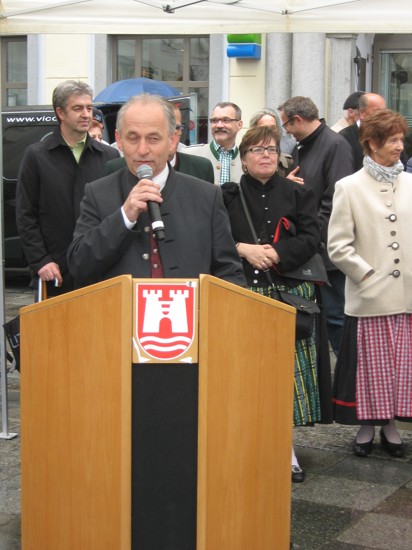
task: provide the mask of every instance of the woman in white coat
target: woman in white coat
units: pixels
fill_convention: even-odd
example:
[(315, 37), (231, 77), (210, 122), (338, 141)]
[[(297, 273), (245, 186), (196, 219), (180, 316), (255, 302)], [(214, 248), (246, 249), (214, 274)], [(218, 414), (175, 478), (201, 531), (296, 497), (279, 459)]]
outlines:
[(361, 425), (352, 447), (357, 456), (366, 457), (372, 450), (376, 426), (381, 426), (380, 435), (382, 448), (394, 457), (404, 456), (404, 445), (396, 429), (395, 420), (412, 421), (412, 247), (410, 241), (412, 230), (412, 175), (405, 172), (400, 157), (404, 147), (404, 137), (408, 128), (405, 119), (397, 113), (385, 109), (374, 112), (363, 121), (360, 130), (360, 138), (365, 153), (363, 169), (336, 183), (329, 228), (328, 251), (331, 259), (346, 276), (345, 299), (345, 324), (344, 335), (336, 366), (334, 386), (334, 404), (335, 420), (340, 423)]

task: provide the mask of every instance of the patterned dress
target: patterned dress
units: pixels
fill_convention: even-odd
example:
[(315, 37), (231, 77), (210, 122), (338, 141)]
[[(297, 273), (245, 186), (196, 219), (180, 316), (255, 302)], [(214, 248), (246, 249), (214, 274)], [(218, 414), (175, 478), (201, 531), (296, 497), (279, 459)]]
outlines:
[[(293, 269), (301, 265), (317, 252), (320, 244), (320, 238), (313, 192), (276, 174), (264, 185), (249, 175), (243, 175), (240, 183), (260, 245), (271, 243), (277, 251), (281, 261), (278, 265), (279, 270), (270, 269), (271, 277), (278, 290), (285, 290), (311, 300), (315, 298), (315, 284), (308, 282), (282, 277), (279, 272)], [(294, 375), (294, 413), (293, 418), (294, 426), (302, 426), (321, 421), (321, 406), (319, 390), (316, 332), (316, 323), (313, 332), (309, 338), (297, 340), (295, 348)], [(229, 214), (233, 236), (236, 242), (254, 243), (239, 193), (239, 184), (227, 183), (222, 186), (223, 197)], [(246, 260), (242, 259), (247, 282), (249, 289), (262, 295), (270, 297), (270, 287), (264, 272), (254, 268)], [(278, 222), (284, 216), (296, 226), (296, 235), (282, 242), (272, 243)]]

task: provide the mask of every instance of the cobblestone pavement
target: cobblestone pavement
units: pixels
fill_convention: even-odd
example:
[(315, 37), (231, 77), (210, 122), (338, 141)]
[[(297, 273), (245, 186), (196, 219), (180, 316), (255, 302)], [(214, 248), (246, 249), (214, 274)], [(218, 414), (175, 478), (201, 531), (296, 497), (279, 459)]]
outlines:
[[(373, 454), (365, 459), (354, 457), (351, 447), (356, 429), (337, 425), (319, 425), (312, 428), (300, 428), (294, 430), (294, 442), (297, 455), (306, 472), (305, 483), (294, 485), (292, 489), (292, 513), (291, 536), (295, 550), (409, 550), (412, 546), (412, 429), (399, 431), (407, 445), (406, 457), (394, 460), (381, 449), (376, 437)], [(0, 440), (0, 550), (20, 550), (20, 435), (10, 440)], [(32, 302), (32, 293), (27, 287), (27, 282), (18, 279), (6, 284), (6, 318), (12, 318), (20, 307)], [(19, 433), (20, 426), (19, 405), (19, 374), (15, 372), (8, 376), (9, 431)]]

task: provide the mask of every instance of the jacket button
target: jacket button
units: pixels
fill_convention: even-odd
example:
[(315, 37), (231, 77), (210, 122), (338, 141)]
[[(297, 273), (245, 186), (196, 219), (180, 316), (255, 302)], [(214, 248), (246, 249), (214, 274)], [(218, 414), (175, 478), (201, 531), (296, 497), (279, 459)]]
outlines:
[(390, 220), (388, 221), (395, 222), (397, 220), (397, 216), (395, 214), (391, 214), (392, 215), (389, 215), (388, 219)]
[(398, 278), (400, 275), (401, 274), (399, 270), (394, 270), (391, 274), (394, 278)]
[(394, 258), (394, 263), (397, 264), (401, 261), (399, 260), (401, 259), (397, 258), (395, 260)]
[(400, 247), (399, 243), (395, 242), (390, 245), (393, 250), (395, 250), (399, 249), (399, 245)]
[(149, 233), (151, 230), (150, 226), (145, 226), (144, 228), (144, 232), (147, 233)]
[(150, 255), (146, 253), (142, 255), (142, 258), (146, 261), (148, 261), (150, 259)]

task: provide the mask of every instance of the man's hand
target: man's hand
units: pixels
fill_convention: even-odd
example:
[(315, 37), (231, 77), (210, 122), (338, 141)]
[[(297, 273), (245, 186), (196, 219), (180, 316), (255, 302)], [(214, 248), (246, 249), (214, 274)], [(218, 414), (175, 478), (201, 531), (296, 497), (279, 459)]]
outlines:
[(42, 281), (51, 281), (57, 279), (57, 286), (61, 286), (63, 282), (63, 278), (62, 278), (58, 264), (53, 262), (50, 262), (44, 266), (38, 271), (38, 275)]
[(147, 201), (151, 201), (161, 203), (163, 200), (160, 193), (159, 186), (152, 181), (147, 179), (141, 179), (133, 188), (130, 193), (123, 206), (123, 210), (126, 216), (131, 223), (135, 223), (142, 212), (147, 211)]
[(300, 168), (298, 165), (295, 169), (290, 172), (287, 176), (287, 178), (292, 180), (293, 181), (302, 185), (304, 184), (304, 179), (296, 175)]

